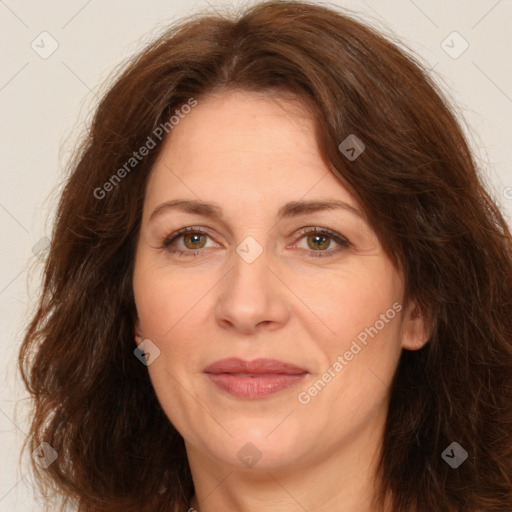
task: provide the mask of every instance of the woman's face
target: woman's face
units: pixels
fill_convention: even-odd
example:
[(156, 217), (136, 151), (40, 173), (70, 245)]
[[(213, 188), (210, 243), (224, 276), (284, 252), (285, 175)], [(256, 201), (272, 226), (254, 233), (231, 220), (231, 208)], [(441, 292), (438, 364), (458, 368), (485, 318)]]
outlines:
[[(422, 320), (414, 314), (414, 307), (402, 308), (404, 281), (389, 260), (356, 201), (324, 164), (313, 137), (313, 122), (302, 105), (285, 100), (275, 101), (255, 94), (235, 92), (204, 99), (175, 126), (162, 149), (148, 183), (137, 249), (133, 284), (138, 315), (137, 340), (150, 355), (148, 370), (157, 395), (167, 416), (185, 440), (189, 457), (244, 467), (307, 467), (314, 459), (327, 458), (358, 445), (358, 454), (379, 437), (387, 413), (389, 386), (403, 348), (419, 349), (426, 337)], [(319, 209), (318, 202), (338, 201), (340, 206)], [(188, 202), (181, 207), (169, 204), (177, 200)], [(243, 361), (219, 363), (229, 357)], [(248, 366), (242, 363), (271, 358)], [(184, 227), (191, 230), (177, 235)]]

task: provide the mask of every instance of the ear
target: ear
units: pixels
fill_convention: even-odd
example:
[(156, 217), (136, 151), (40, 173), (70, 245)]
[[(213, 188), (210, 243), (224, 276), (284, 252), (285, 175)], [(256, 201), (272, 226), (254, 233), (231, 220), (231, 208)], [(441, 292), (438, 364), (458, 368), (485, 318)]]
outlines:
[(140, 327), (140, 322), (138, 318), (137, 317), (134, 321), (134, 336), (137, 346), (139, 346), (142, 342), (144, 338), (143, 338)]
[(403, 315), (401, 334), (401, 342), (402, 348), (409, 350), (418, 350), (424, 347), (430, 338), (431, 332), (427, 317), (415, 301), (411, 301), (405, 311)]

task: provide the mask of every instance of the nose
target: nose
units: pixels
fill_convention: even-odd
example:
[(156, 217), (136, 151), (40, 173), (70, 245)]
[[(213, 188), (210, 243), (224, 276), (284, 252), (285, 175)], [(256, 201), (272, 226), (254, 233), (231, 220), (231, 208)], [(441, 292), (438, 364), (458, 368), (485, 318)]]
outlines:
[(267, 330), (275, 330), (286, 324), (289, 318), (290, 312), (289, 302), (290, 293), (276, 271), (272, 269), (272, 257), (265, 250), (253, 261), (234, 253), (233, 267), (221, 284), (216, 311), (217, 322), (224, 328), (246, 334), (252, 334), (262, 329)]

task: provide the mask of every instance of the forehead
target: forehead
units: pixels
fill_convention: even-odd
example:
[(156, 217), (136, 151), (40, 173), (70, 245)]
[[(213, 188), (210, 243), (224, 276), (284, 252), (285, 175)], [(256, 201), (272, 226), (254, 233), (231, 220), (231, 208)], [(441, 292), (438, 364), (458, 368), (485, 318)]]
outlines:
[(252, 205), (266, 204), (269, 208), (275, 203), (276, 209), (285, 202), (303, 199), (314, 199), (337, 198), (357, 207), (355, 199), (329, 169), (322, 158), (315, 139), (313, 119), (305, 104), (297, 100), (264, 96), (260, 94), (236, 91), (212, 96), (202, 100), (176, 125), (164, 142), (148, 183), (145, 209), (151, 209), (162, 202), (177, 198), (212, 200), (232, 207), (233, 212), (246, 211)]

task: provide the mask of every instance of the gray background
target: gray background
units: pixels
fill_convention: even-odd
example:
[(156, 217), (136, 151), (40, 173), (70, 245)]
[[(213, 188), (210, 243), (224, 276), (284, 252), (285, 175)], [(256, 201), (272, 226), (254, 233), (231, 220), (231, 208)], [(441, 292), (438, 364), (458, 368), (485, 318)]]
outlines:
[[(82, 133), (103, 90), (101, 84), (117, 66), (174, 21), (199, 10), (244, 6), (247, 2), (164, 0), (129, 1), (123, 0), (48, 0), (41, 2), (22, 0), (0, 0), (0, 35), (4, 59), (0, 71), (0, 92), (2, 157), (0, 199), (0, 217), (3, 247), (0, 280), (1, 327), (0, 394), (0, 511), (37, 511), (43, 509), (33, 494), (34, 486), (25, 461), (19, 462), (19, 452), (27, 430), (28, 402), (16, 368), (16, 357), (24, 327), (34, 306), (40, 284), (41, 262), (45, 255), (58, 193), (63, 182), (65, 167), (76, 142)], [(512, 217), (512, 174), (509, 164), (511, 157), (512, 69), (509, 51), (512, 46), (512, 4), (510, 0), (453, 0), (449, 2), (424, 0), (350, 1), (340, 0), (332, 3), (358, 12), (362, 19), (389, 34), (394, 34), (417, 53), (446, 93), (457, 105), (459, 117), (495, 198), (511, 224)], [(58, 43), (58, 48), (49, 56), (50, 49)]]

